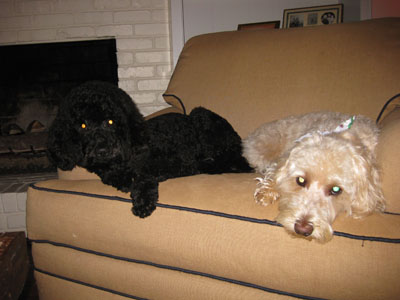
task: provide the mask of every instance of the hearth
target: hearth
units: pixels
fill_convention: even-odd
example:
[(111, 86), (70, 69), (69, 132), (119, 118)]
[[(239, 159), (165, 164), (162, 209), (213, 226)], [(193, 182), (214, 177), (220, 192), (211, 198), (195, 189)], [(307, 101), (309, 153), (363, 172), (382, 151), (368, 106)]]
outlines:
[(46, 154), (47, 131), (57, 113), (60, 100), (74, 87), (89, 80), (101, 80), (118, 84), (116, 49), (115, 39), (103, 39), (99, 40), (37, 44), (23, 45), (0, 46), (0, 167), (0, 175), (43, 172), (55, 171), (55, 167), (48, 161)]

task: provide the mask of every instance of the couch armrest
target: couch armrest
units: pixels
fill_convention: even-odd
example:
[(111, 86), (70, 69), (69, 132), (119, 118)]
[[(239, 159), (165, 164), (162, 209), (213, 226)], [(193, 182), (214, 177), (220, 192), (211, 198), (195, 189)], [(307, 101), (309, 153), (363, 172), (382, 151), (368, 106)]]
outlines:
[(400, 173), (400, 157), (399, 153), (400, 145), (400, 106), (399, 106), (389, 113), (381, 123), (381, 132), (377, 151), (378, 161), (382, 169), (382, 187), (387, 203), (386, 211), (391, 212), (400, 213), (400, 187), (399, 183)]
[(100, 180), (100, 179), (96, 174), (92, 173), (91, 173), (84, 168), (76, 166), (75, 168), (70, 171), (64, 171), (60, 169), (57, 169), (58, 177), (61, 180)]
[(183, 111), (175, 107), (169, 107), (164, 109), (163, 109), (159, 111), (153, 113), (145, 117), (146, 120), (148, 120), (155, 117), (166, 114), (171, 113), (178, 113), (182, 114), (183, 112)]
[(400, 287), (397, 283), (400, 275), (400, 216), (388, 214), (374, 214), (362, 220), (355, 219), (341, 215), (334, 223), (335, 235), (331, 242), (324, 245), (291, 236), (273, 220), (278, 212), (277, 204), (263, 207), (256, 204), (252, 196), (255, 186), (254, 173), (242, 174), (200, 175), (171, 179), (160, 184), (158, 207), (152, 216), (142, 219), (132, 216), (129, 195), (95, 180), (52, 180), (35, 184), (28, 189), (27, 214), (28, 235), (32, 242), (37, 281), (41, 300), (65, 299), (121, 299), (114, 294), (98, 295), (99, 291), (113, 291), (131, 296), (136, 299), (225, 299), (345, 299), (359, 300), (376, 299), (397, 299), (400, 294)]

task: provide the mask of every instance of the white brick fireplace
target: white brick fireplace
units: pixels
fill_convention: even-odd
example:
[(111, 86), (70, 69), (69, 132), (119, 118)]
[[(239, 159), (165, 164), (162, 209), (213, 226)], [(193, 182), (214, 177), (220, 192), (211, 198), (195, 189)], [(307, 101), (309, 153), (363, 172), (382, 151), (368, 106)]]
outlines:
[(26, 207), (27, 191), (29, 184), (43, 180), (54, 179), (57, 175), (53, 173), (48, 173), (46, 174), (33, 174), (21, 176), (8, 176), (0, 179), (0, 232), (22, 231), (26, 231)]
[[(161, 97), (170, 79), (172, 66), (171, 59), (169, 14), (169, 0), (0, 0), (0, 46), (7, 45), (30, 44), (92, 40), (110, 38), (116, 38), (118, 67), (119, 86), (129, 93), (145, 116), (168, 106)], [(24, 178), (9, 176), (2, 178), (0, 184), (0, 231), (16, 231), (25, 230), (25, 217), (26, 195), (27, 186), (33, 182), (54, 177), (54, 174), (42, 174), (38, 177), (34, 175), (23, 176)]]
[(13, 45), (18, 44), (89, 40), (114, 37), (117, 42), (117, 50), (119, 83), (120, 87), (130, 94), (144, 115), (157, 111), (167, 106), (162, 98), (162, 94), (165, 90), (171, 75), (171, 59), (168, 0), (0, 0), (0, 45)]

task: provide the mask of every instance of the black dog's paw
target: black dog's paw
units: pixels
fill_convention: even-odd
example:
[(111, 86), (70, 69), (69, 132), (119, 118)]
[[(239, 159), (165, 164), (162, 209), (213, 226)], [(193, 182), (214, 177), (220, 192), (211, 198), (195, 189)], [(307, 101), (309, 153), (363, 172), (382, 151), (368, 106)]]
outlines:
[(125, 193), (128, 193), (130, 191), (130, 187), (122, 187), (120, 188), (119, 189), (119, 190)]
[(156, 208), (156, 207), (155, 203), (149, 203), (145, 205), (134, 205), (132, 208), (132, 213), (136, 216), (140, 217), (141, 218), (145, 218), (151, 215), (152, 213)]
[(133, 205), (132, 211), (134, 215), (139, 217), (144, 218), (150, 215), (156, 208), (156, 204), (158, 200), (158, 182), (152, 178), (145, 178), (138, 180), (134, 181), (131, 192), (131, 197)]

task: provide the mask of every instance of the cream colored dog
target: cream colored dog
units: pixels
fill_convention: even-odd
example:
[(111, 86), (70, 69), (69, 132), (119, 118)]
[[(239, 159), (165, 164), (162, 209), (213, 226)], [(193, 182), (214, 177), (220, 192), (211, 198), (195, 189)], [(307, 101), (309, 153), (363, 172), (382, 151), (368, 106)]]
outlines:
[(372, 120), (362, 116), (351, 117), (345, 114), (330, 112), (317, 112), (288, 118), (264, 124), (243, 141), (244, 155), (248, 161), (264, 177), (258, 178), (259, 182), (254, 195), (256, 201), (264, 205), (279, 199), (279, 214), (276, 220), (282, 224), (287, 231), (293, 234), (315, 239), (320, 242), (327, 242), (332, 238), (333, 232), (331, 225), (339, 213), (344, 212), (356, 218), (365, 216), (375, 211), (383, 211), (385, 207), (384, 198), (381, 189), (379, 172), (377, 168), (375, 151), (378, 140), (378, 129)]

